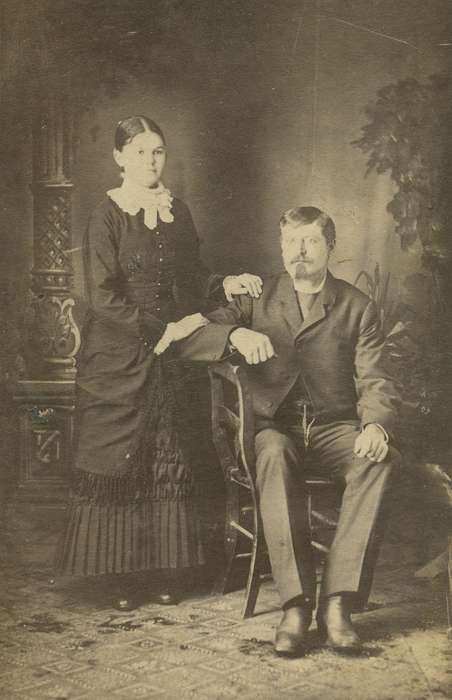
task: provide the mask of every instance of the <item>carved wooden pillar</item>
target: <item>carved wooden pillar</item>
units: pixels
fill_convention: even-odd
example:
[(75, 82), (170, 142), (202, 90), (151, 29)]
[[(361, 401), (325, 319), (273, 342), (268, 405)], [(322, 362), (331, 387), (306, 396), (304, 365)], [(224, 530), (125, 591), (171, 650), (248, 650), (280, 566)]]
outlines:
[(32, 334), (33, 348), (40, 359), (36, 366), (46, 378), (73, 378), (75, 374), (75, 357), (80, 345), (80, 334), (72, 315), (74, 300), (71, 294), (73, 271), (71, 255), (72, 244), (71, 225), (72, 183), (70, 179), (73, 159), (73, 117), (61, 102), (49, 100), (46, 114), (41, 116), (34, 125), (33, 142), (34, 149), (33, 158), (34, 180), (33, 185), (34, 207), (34, 259), (32, 288), (34, 293), (35, 322)]
[(27, 364), (27, 376), (16, 382), (14, 396), (19, 407), (21, 444), (19, 484), (19, 492), (28, 500), (57, 499), (68, 484), (73, 430), (75, 360), (80, 344), (80, 334), (72, 314), (74, 300), (71, 291), (73, 281), (71, 219), (73, 143), (73, 117), (64, 102), (50, 98), (33, 127), (33, 254), (32, 283), (34, 318), (31, 329), (29, 360)]

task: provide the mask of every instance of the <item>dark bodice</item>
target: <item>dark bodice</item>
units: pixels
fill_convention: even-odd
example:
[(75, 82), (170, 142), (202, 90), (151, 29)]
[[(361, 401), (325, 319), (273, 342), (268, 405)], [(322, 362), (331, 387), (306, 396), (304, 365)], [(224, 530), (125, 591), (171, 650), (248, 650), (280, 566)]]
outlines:
[(183, 202), (174, 198), (172, 209), (174, 221), (169, 223), (158, 220), (156, 228), (151, 230), (145, 225), (143, 209), (134, 216), (125, 212), (108, 197), (93, 213), (89, 223), (84, 246), (85, 278), (89, 309), (84, 334), (85, 345), (89, 335), (91, 343), (100, 344), (142, 340), (152, 346), (164, 331), (166, 324), (196, 311), (202, 311), (204, 302), (221, 283), (221, 277), (210, 273), (200, 261), (199, 242), (189, 210)]
[(177, 315), (177, 305), (175, 300), (176, 284), (176, 257), (174, 233), (160, 221), (155, 229), (150, 230), (145, 226), (142, 213), (137, 215), (137, 232), (131, 232), (122, 243), (119, 252), (119, 260), (124, 277), (123, 286), (124, 296), (127, 302), (137, 305), (142, 312), (151, 314), (165, 322), (174, 320)]
[(199, 243), (188, 208), (179, 200), (173, 199), (174, 222), (158, 222), (156, 228), (151, 230), (145, 226), (143, 210), (134, 215), (127, 214), (108, 197), (96, 208), (91, 217), (84, 242), (84, 273), (88, 305), (77, 375), (78, 433), (76, 467), (92, 472), (121, 474), (128, 471), (130, 457), (134, 454), (144, 426), (145, 406), (149, 406), (155, 387), (161, 379), (160, 369), (166, 363), (167, 353), (158, 360), (151, 350), (163, 333), (168, 321), (176, 320), (188, 313), (203, 310), (204, 301), (216, 285), (221, 289), (221, 277), (211, 274), (200, 262)]

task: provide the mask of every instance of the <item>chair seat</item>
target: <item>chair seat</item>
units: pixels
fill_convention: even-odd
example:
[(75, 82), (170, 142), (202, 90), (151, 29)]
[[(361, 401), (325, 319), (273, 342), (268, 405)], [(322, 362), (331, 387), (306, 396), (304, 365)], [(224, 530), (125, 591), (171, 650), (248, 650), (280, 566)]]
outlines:
[(304, 475), (304, 482), (309, 485), (315, 485), (336, 486), (337, 482), (333, 479), (327, 477), (323, 477), (313, 472), (306, 472)]
[[(306, 472), (304, 476), (304, 481), (307, 485), (318, 486), (337, 486), (337, 482), (333, 479), (327, 477), (323, 477), (313, 472)], [(229, 478), (245, 486), (249, 485), (249, 480), (246, 474), (238, 467), (234, 467), (229, 470), (228, 475)]]

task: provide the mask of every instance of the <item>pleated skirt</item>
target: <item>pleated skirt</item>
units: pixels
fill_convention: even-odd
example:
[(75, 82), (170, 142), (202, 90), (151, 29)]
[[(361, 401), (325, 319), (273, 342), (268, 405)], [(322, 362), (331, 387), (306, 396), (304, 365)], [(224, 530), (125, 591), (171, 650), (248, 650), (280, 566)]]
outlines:
[[(79, 374), (78, 415), (71, 497), (66, 528), (57, 553), (56, 572), (61, 575), (84, 576), (133, 573), (143, 571), (191, 569), (205, 565), (197, 502), (202, 495), (196, 486), (196, 476), (202, 469), (199, 448), (198, 427), (190, 393), (186, 388), (184, 375), (178, 363), (165, 365), (159, 360), (154, 361), (151, 368), (144, 363), (140, 399), (136, 398), (135, 365), (131, 363), (131, 382), (125, 382), (124, 368), (120, 364), (115, 374), (113, 361), (124, 362), (121, 354), (116, 349), (113, 358), (103, 358), (110, 371), (97, 374), (91, 358), (88, 370)], [(132, 387), (130, 396), (124, 393), (127, 387)]]
[(193, 497), (184, 499), (152, 500), (122, 504), (93, 504), (72, 502), (69, 509), (68, 525), (57, 555), (56, 569), (59, 575), (85, 576), (109, 574), (124, 574), (140, 571), (192, 568), (205, 564), (196, 506)]

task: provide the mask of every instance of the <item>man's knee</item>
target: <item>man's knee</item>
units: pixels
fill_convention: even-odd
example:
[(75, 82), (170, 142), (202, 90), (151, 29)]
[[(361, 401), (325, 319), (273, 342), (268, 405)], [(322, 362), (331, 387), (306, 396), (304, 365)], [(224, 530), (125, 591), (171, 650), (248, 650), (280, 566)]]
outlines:
[(392, 446), (389, 446), (388, 452), (384, 459), (380, 462), (376, 462), (365, 458), (360, 458), (354, 455), (344, 472), (345, 480), (349, 485), (353, 484), (357, 487), (361, 484), (362, 486), (367, 485), (368, 488), (375, 486), (382, 489), (386, 492), (395, 479), (398, 472), (397, 468), (400, 464), (402, 458), (398, 450)]
[(265, 429), (258, 433), (255, 440), (256, 450), (256, 468), (258, 484), (264, 479), (270, 475), (283, 475), (294, 465), (298, 465), (300, 460), (300, 456), (292, 440), (286, 435), (274, 429)]
[(402, 457), (399, 451), (394, 446), (390, 445), (386, 456), (384, 460), (378, 464), (381, 469), (384, 482), (384, 493), (386, 494), (388, 491), (397, 481), (399, 473), (399, 468), (402, 461)]
[(256, 455), (258, 461), (277, 460), (283, 458), (288, 454), (296, 454), (296, 449), (292, 440), (285, 434), (271, 428), (268, 428), (261, 431), (257, 434), (255, 439)]
[(391, 445), (390, 445), (386, 456), (384, 462), (386, 464), (393, 468), (400, 466), (402, 461), (402, 456), (398, 449)]
[(390, 444), (386, 457), (380, 462), (370, 462), (370, 467), (372, 471), (378, 470), (384, 478), (390, 482), (395, 478), (394, 471), (396, 468), (400, 466), (402, 459), (400, 452)]

